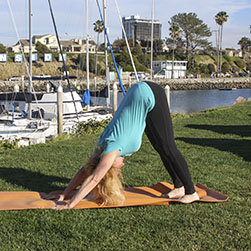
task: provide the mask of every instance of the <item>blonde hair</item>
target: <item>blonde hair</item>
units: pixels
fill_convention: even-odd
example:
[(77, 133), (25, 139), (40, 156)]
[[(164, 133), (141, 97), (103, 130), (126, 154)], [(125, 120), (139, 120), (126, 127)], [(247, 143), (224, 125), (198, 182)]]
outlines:
[[(114, 204), (121, 205), (123, 204), (125, 200), (125, 196), (123, 190), (122, 180), (122, 176), (121, 174), (117, 175), (114, 167), (111, 167), (96, 187), (92, 190), (91, 194), (93, 199), (98, 203), (102, 205), (110, 205)], [(100, 158), (101, 155), (103, 151), (101, 147), (96, 147), (92, 155), (86, 165), (86, 167), (87, 177), (88, 177), (92, 174), (99, 162)]]

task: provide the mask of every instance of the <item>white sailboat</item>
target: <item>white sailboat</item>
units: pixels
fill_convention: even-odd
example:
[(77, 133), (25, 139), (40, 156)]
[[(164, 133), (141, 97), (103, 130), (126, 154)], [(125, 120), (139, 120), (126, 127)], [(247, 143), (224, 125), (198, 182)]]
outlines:
[[(32, 0), (29, 0), (29, 29), (30, 51), (29, 70), (29, 87), (27, 93), (21, 93), (16, 90), (12, 93), (0, 93), (0, 139), (14, 140), (18, 140), (20, 145), (26, 145), (28, 144), (45, 142), (46, 138), (57, 135), (58, 128), (57, 127), (57, 91), (58, 85), (55, 81), (50, 81), (53, 91), (45, 93), (36, 93), (32, 92), (32, 45), (31, 41), (32, 27)], [(87, 112), (83, 112), (82, 99), (76, 91), (66, 87), (63, 92), (63, 132), (70, 133), (75, 127), (78, 122), (86, 122), (91, 119), (91, 120), (102, 121), (100, 120), (111, 118), (112, 115), (105, 112), (95, 111), (96, 107), (89, 108)]]

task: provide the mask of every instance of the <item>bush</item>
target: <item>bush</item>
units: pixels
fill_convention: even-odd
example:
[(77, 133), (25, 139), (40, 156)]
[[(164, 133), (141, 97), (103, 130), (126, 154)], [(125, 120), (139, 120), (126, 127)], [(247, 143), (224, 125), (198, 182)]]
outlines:
[(230, 65), (226, 62), (225, 61), (222, 65), (222, 71), (223, 73), (227, 73), (230, 69)]
[(2, 139), (0, 136), (0, 151), (2, 150), (13, 149), (18, 147), (18, 142), (17, 140), (11, 141), (6, 139)]
[(80, 123), (79, 123), (75, 129), (74, 133), (72, 133), (76, 136), (83, 135), (89, 135), (98, 134), (102, 133), (102, 132), (106, 126), (110, 121), (110, 119), (108, 119), (101, 121), (96, 121), (91, 119), (86, 122)]
[(209, 72), (208, 68), (206, 64), (200, 64), (199, 66), (201, 74), (202, 73), (208, 73)]
[(223, 58), (229, 63), (233, 62), (231, 61), (231, 57), (225, 54), (224, 53)]
[(241, 59), (239, 58), (235, 58), (234, 63), (241, 69), (245, 67), (245, 65)]
[(211, 74), (215, 72), (215, 65), (210, 63), (210, 64), (207, 65), (208, 69), (208, 72)]
[(6, 53), (7, 52), (7, 48), (1, 43), (0, 44), (0, 53)]
[(251, 63), (248, 63), (246, 68), (247, 70), (247, 71), (251, 72)]
[(238, 67), (234, 65), (233, 65), (230, 70), (234, 73), (239, 72), (240, 71), (239, 67)]

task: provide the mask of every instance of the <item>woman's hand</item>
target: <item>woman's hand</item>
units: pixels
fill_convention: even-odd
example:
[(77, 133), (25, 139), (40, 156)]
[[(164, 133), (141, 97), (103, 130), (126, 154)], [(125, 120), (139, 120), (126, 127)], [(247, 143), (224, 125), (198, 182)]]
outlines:
[(51, 209), (59, 210), (72, 209), (72, 207), (70, 206), (71, 205), (65, 202), (56, 202), (56, 206), (52, 207)]
[(49, 194), (45, 194), (41, 195), (42, 198), (48, 200), (63, 201), (65, 198), (66, 197), (62, 194), (55, 193), (51, 193)]
[(57, 197), (56, 201), (60, 202), (64, 201), (65, 197), (63, 194), (60, 194), (58, 198)]

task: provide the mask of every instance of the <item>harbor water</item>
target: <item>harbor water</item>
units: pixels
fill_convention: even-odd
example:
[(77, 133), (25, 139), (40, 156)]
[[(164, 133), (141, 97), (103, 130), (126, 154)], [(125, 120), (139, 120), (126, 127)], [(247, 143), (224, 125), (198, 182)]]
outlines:
[[(173, 114), (179, 113), (184, 114), (196, 113), (212, 108), (220, 107), (225, 106), (231, 106), (240, 95), (246, 99), (251, 97), (251, 89), (222, 90), (215, 89), (213, 90), (191, 90), (183, 91), (185, 90), (173, 91), (170, 92), (170, 109)], [(92, 97), (93, 102), (100, 103), (104, 105), (106, 100), (103, 98)], [(118, 106), (123, 98), (123, 94), (119, 91), (118, 98)], [(112, 105), (113, 101), (112, 92), (111, 97), (110, 104)]]

